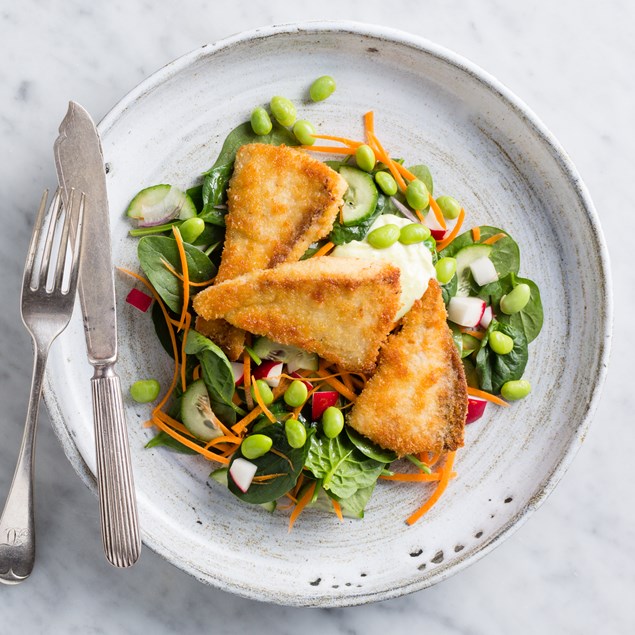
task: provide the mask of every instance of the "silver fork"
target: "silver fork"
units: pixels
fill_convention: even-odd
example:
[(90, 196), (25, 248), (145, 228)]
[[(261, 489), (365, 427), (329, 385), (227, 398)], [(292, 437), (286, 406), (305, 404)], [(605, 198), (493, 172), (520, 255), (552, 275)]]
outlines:
[[(84, 194), (71, 196), (67, 211), (63, 208), (59, 188), (47, 212), (48, 190), (43, 193), (28, 253), (23, 278), (21, 305), (22, 319), (33, 340), (34, 348), (34, 364), (30, 396), (22, 442), (11, 486), (0, 521), (0, 583), (17, 584), (25, 580), (32, 572), (35, 556), (34, 507), (33, 502), (34, 454), (38, 411), (44, 373), (50, 345), (69, 323), (75, 300), (81, 249), (84, 206)], [(45, 240), (43, 234), (48, 217), (48, 227)], [(40, 264), (34, 276), (36, 259)]]

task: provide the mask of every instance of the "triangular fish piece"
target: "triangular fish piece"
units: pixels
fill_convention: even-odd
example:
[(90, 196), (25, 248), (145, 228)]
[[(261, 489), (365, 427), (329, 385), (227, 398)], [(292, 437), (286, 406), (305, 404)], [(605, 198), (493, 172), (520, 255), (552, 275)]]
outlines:
[(206, 320), (223, 318), (235, 326), (284, 344), (294, 345), (338, 364), (350, 371), (367, 372), (374, 369), (379, 348), (394, 325), (395, 317), (400, 305), (400, 269), (385, 261), (334, 258), (326, 256), (280, 265), (276, 268), (252, 272), (207, 288), (194, 297), (194, 309)]
[(463, 366), (446, 321), (446, 311), (439, 285), (435, 280), (430, 280), (427, 290), (404, 317), (401, 330), (390, 336), (380, 352), (377, 370), (367, 383), (351, 410), (347, 423), (358, 432), (385, 448), (391, 449), (401, 455), (434, 452), (452, 451), (463, 445), (463, 434), (467, 410), (467, 388)]

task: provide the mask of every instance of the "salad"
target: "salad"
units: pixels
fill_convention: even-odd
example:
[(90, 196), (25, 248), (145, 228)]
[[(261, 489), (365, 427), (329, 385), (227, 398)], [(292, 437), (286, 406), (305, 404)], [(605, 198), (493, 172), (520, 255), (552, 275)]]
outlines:
[[(148, 311), (160, 344), (174, 361), (171, 385), (162, 387), (153, 379), (140, 379), (129, 389), (134, 400), (142, 403), (154, 403), (147, 422), (158, 431), (146, 445), (207, 458), (214, 465), (210, 477), (243, 501), (269, 510), (289, 510), (289, 528), (306, 507), (359, 519), (379, 481), (423, 483), (421, 507), (403, 512), (409, 524), (416, 522), (439, 498), (456, 474), (452, 469), (457, 445), (462, 445), (462, 427), (482, 417), (488, 403), (506, 407), (531, 393), (530, 383), (523, 378), (530, 344), (539, 334), (543, 319), (540, 291), (534, 282), (520, 275), (520, 248), (505, 229), (483, 225), (466, 229), (466, 212), (452, 195), (436, 196), (432, 172), (425, 165), (392, 158), (375, 133), (374, 113), (364, 114), (363, 140), (317, 133), (309, 121), (298, 120), (295, 105), (281, 96), (270, 101), (272, 117), (261, 106), (244, 122), (229, 133), (215, 162), (200, 183), (186, 190), (171, 184), (157, 184), (138, 192), (126, 211), (136, 225), (129, 235), (138, 241), (139, 273), (122, 270), (139, 283), (129, 293), (128, 302), (143, 312)], [(372, 381), (373, 374), (290, 343), (282, 343), (257, 330), (240, 332), (239, 349), (214, 336), (219, 324), (211, 325), (192, 309), (213, 288), (227, 243), (228, 191), (239, 149), (256, 143), (293, 149), (293, 155), (328, 156), (324, 162), (344, 186), (337, 214), (325, 233), (311, 243), (291, 270), (306, 270), (312, 263), (337, 258), (390, 261), (401, 271), (400, 308), (391, 327), (404, 323), (426, 288), (438, 288), (447, 311), (447, 326), (457, 351), (462, 384), (467, 384), (467, 410), (461, 410), (461, 443), (408, 453), (350, 425), (357, 400)], [(327, 98), (336, 88), (331, 77), (318, 78), (309, 91), (314, 102)], [(378, 374), (386, 363), (380, 351)], [(267, 271), (253, 274), (259, 281)]]

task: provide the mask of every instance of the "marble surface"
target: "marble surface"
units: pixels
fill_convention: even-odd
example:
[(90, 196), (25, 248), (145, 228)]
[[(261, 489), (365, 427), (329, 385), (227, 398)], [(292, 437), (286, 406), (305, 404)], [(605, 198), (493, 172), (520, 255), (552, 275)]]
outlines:
[(8, 490), (21, 435), (31, 369), (30, 343), (19, 317), (19, 289), (24, 258), (41, 189), (55, 183), (52, 144), (69, 97), (83, 103), (97, 120), (145, 76), (186, 51), (239, 31), (268, 24), (315, 19), (349, 19), (387, 25), (425, 36), (462, 54), (492, 73), (532, 107), (568, 151), (594, 197), (611, 253), (615, 295), (615, 335), (609, 375), (594, 422), (572, 467), (551, 497), (526, 525), (486, 558), (434, 588), (399, 599), (356, 608), (328, 610), (288, 609), (249, 601), (203, 586), (146, 549), (138, 566), (122, 573), (109, 567), (101, 554), (97, 503), (66, 460), (43, 411), (37, 449), (37, 508), (38, 558), (33, 576), (20, 587), (0, 587), (0, 633), (236, 633), (381, 633), (401, 627), (445, 635), (513, 633), (630, 633), (635, 631), (635, 513), (632, 502), (635, 392), (631, 386), (630, 312), (635, 312), (635, 276), (630, 257), (634, 222), (631, 188), (635, 151), (635, 86), (633, 82), (635, 5), (627, 0), (507, 3), (501, 0), (406, 2), (324, 0), (305, 7), (275, 0), (266, 3), (162, 2), (43, 2), (0, 3), (0, 183), (3, 189), (0, 260), (1, 337), (0, 500)]

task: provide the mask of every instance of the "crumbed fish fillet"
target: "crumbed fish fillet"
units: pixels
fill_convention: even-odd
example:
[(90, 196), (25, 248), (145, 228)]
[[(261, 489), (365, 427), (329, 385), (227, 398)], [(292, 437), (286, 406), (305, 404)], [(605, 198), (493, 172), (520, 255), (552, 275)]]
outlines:
[[(242, 146), (237, 152), (233, 175), (230, 181), (228, 193), (228, 213), (226, 217), (226, 236), (216, 283), (256, 270), (271, 268), (283, 262), (298, 261), (312, 243), (328, 235), (343, 201), (343, 195), (347, 188), (346, 181), (336, 172), (323, 163), (304, 152), (288, 147), (255, 143)], [(199, 319), (195, 328), (210, 337), (224, 349), (232, 360), (238, 357), (244, 346), (244, 333), (222, 320), (207, 321)]]
[(368, 372), (374, 369), (379, 348), (394, 325), (395, 317), (400, 305), (400, 273), (398, 268), (385, 261), (334, 258), (326, 256), (293, 263), (285, 263), (275, 268), (252, 272), (207, 288), (194, 297), (195, 311), (206, 320), (223, 318), (235, 326), (284, 344), (293, 345), (312, 352), (351, 371)]
[(397, 452), (400, 456), (427, 451), (432, 452), (452, 451), (463, 445), (463, 433), (467, 410), (467, 387), (462, 363), (446, 322), (446, 312), (440, 288), (435, 280), (430, 280), (427, 290), (404, 317), (401, 331), (390, 336), (380, 352), (377, 370), (368, 382), (352, 408), (347, 422), (351, 427), (381, 446)]

